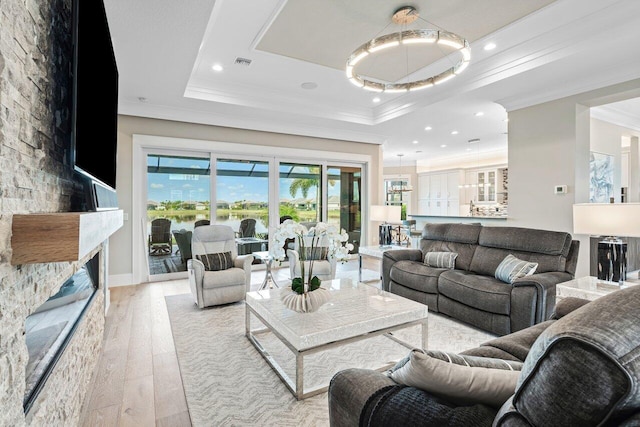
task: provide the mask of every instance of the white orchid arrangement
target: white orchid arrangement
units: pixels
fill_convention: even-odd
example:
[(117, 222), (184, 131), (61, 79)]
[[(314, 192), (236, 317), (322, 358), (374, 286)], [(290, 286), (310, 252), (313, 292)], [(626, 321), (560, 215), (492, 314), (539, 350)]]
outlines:
[[(296, 239), (298, 243), (299, 253), (299, 258), (301, 261), (301, 277), (297, 277), (292, 280), (292, 290), (300, 294), (305, 293), (303, 277), (305, 277), (305, 267), (304, 262), (308, 253), (313, 254), (319, 243), (326, 238), (329, 243), (328, 251), (328, 256), (335, 258), (337, 261), (346, 262), (349, 252), (354, 248), (351, 243), (347, 243), (348, 239), (348, 234), (344, 229), (340, 229), (336, 226), (322, 222), (318, 222), (315, 226), (308, 229), (303, 225), (292, 220), (286, 220), (277, 227), (273, 237), (274, 241), (270, 251), (271, 255), (274, 260), (280, 261), (284, 260), (286, 255), (285, 248), (286, 241), (289, 239)], [(320, 285), (320, 281), (316, 276), (312, 276), (314, 257), (309, 260), (308, 282), (310, 291), (317, 289)], [(306, 245), (311, 242), (309, 251), (306, 250)]]

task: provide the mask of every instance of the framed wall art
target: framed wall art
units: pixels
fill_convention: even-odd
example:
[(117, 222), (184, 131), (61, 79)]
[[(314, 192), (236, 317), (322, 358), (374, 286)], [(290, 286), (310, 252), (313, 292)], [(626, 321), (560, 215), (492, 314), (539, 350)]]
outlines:
[(590, 202), (595, 203), (608, 203), (611, 197), (614, 197), (613, 185), (614, 175), (614, 156), (607, 154), (595, 152), (591, 151), (590, 154)]

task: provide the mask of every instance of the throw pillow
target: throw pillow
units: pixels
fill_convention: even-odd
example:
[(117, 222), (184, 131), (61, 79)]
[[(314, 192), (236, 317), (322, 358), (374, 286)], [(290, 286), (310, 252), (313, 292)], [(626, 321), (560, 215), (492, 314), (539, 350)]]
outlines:
[(427, 252), (424, 259), (424, 263), (431, 267), (440, 268), (446, 268), (451, 269), (455, 268), (455, 261), (459, 253), (453, 252)]
[(510, 254), (503, 259), (503, 260), (496, 269), (495, 274), (495, 278), (507, 283), (513, 283), (516, 279), (534, 274), (539, 264), (522, 260), (521, 260)]
[(495, 407), (499, 407), (510, 397), (514, 394), (522, 363), (500, 359), (461, 355), (452, 353), (414, 349), (404, 359), (400, 361), (388, 372), (388, 376), (397, 383), (421, 389), (459, 405), (469, 405), (480, 403)]
[(203, 263), (206, 271), (219, 271), (228, 269), (233, 267), (233, 261), (231, 256), (231, 252), (219, 252), (221, 253), (216, 253), (201, 255), (196, 255), (196, 259), (197, 259)]

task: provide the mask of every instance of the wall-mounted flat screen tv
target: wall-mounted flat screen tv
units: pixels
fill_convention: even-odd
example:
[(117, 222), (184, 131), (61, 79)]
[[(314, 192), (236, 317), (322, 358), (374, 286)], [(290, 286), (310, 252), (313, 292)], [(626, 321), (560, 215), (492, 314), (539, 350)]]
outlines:
[(75, 170), (88, 177), (95, 183), (97, 182), (108, 191), (112, 190), (115, 195), (116, 182), (117, 140), (118, 86), (119, 75), (105, 8), (102, 0), (73, 0), (73, 59), (72, 70), (73, 76), (72, 101), (72, 163)]

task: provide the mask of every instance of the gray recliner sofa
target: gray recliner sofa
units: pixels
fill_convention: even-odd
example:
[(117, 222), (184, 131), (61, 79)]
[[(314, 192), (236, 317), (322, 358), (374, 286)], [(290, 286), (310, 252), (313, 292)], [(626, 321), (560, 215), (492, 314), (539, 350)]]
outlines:
[[(492, 405), (475, 401), (480, 396), (470, 392), (464, 404), (455, 403), (439, 392), (428, 392), (421, 388), (398, 383), (386, 372), (354, 368), (342, 370), (333, 376), (328, 393), (330, 423), (331, 427), (416, 425), (441, 427), (448, 426), (546, 427), (563, 426), (640, 426), (640, 305), (640, 286), (633, 286), (607, 295), (591, 302), (574, 298), (561, 299), (550, 319), (521, 331), (497, 338), (459, 354), (474, 360), (522, 362), (515, 381), (503, 400)], [(463, 367), (455, 373), (465, 378), (467, 368)], [(450, 383), (456, 383), (456, 378), (451, 378)]]
[[(385, 290), (428, 305), (430, 311), (442, 313), (498, 335), (503, 335), (518, 331), (545, 320), (553, 310), (555, 304), (556, 284), (573, 279), (578, 258), (579, 244), (569, 233), (517, 227), (484, 226), (477, 224), (450, 224), (425, 224), (420, 242), (420, 249), (390, 250), (385, 252), (382, 261), (382, 285)], [(495, 278), (496, 269), (508, 254), (525, 261), (538, 263), (535, 273), (508, 283)], [(453, 269), (432, 267), (424, 263), (425, 255), (430, 252), (454, 252), (458, 254)]]

